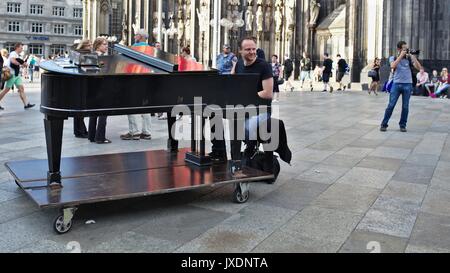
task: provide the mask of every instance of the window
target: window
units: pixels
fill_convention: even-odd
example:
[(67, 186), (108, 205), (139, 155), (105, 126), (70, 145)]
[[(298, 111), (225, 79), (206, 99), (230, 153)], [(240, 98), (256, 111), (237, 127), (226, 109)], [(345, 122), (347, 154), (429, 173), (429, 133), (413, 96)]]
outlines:
[(7, 12), (10, 13), (19, 13), (21, 12), (20, 7), (21, 9), (21, 3), (16, 3), (8, 2), (7, 5)]
[(64, 45), (51, 45), (50, 48), (50, 54), (53, 55), (63, 55), (66, 49), (66, 46)]
[(11, 32), (19, 32), (20, 30), (20, 22), (16, 21), (12, 21), (8, 22), (8, 31)]
[(37, 15), (42, 15), (43, 13), (43, 5), (41, 5), (31, 4), (30, 7), (30, 14)]
[(63, 7), (53, 7), (53, 16), (57, 16), (64, 17), (65, 15), (65, 8)]
[(28, 48), (29, 54), (39, 55), (43, 55), (43, 50), (44, 46), (41, 44), (29, 44)]
[(79, 8), (74, 8), (73, 13), (73, 17), (76, 18), (82, 18), (83, 16), (83, 9)]
[(6, 43), (5, 45), (5, 49), (9, 52), (10, 52), (14, 51), (15, 47), (15, 43)]
[(57, 34), (64, 34), (65, 32), (65, 26), (61, 24), (55, 24), (54, 27), (54, 33)]
[(43, 33), (43, 23), (32, 23), (31, 26), (31, 32), (34, 33)]
[(80, 25), (75, 25), (74, 28), (74, 35), (78, 36), (82, 36), (83, 35), (82, 26)]

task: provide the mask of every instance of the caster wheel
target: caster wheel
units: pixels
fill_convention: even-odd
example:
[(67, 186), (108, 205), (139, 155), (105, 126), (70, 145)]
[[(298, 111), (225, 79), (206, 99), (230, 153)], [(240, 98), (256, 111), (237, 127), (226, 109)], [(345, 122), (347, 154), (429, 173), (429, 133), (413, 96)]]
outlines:
[(66, 224), (64, 224), (64, 217), (62, 213), (55, 218), (53, 225), (53, 227), (56, 233), (61, 235), (66, 233), (69, 232), (72, 226), (73, 221), (71, 220)]
[(243, 193), (240, 187), (238, 186), (237, 186), (234, 191), (233, 196), (233, 202), (235, 203), (242, 204), (247, 202), (249, 198), (250, 193), (248, 190)]

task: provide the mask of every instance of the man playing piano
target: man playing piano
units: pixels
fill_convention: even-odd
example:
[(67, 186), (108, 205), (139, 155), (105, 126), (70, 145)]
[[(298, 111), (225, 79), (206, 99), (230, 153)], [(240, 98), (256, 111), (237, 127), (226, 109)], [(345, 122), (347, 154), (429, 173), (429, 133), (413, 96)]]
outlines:
[[(260, 98), (264, 100), (268, 107), (271, 105), (271, 101), (273, 97), (273, 78), (271, 65), (264, 60), (257, 57), (257, 49), (256, 38), (252, 37), (248, 37), (241, 40), (240, 45), (240, 52), (242, 59), (242, 61), (237, 62), (233, 68), (232, 74), (259, 74), (259, 79), (256, 91)], [(270, 119), (270, 112), (266, 113), (261, 113), (245, 121), (245, 133), (246, 153), (251, 153), (256, 149), (258, 125), (267, 121)], [(224, 140), (214, 140), (213, 136), (213, 150), (210, 155), (213, 161), (218, 162), (223, 161), (225, 142)], [(240, 159), (241, 157), (241, 140), (231, 138), (231, 156), (233, 160)], [(271, 163), (273, 154), (269, 153), (267, 156), (267, 162)], [(255, 105), (260, 104), (255, 101)]]
[[(151, 140), (150, 128), (151, 120), (151, 114), (140, 114), (142, 115), (128, 115), (129, 128), (129, 132), (119, 137), (123, 140), (141, 140), (139, 139)], [(148, 33), (143, 29), (139, 29), (134, 36), (135, 42), (132, 46), (148, 46), (147, 40), (148, 38)], [(138, 124), (138, 120), (139, 116), (143, 117), (142, 118), (142, 130), (139, 134)]]

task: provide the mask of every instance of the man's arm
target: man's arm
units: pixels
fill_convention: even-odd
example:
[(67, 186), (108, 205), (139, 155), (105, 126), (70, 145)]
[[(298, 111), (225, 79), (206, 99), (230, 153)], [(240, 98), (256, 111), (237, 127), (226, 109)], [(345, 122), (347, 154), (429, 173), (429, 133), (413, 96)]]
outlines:
[(395, 69), (393, 70), (397, 69), (397, 67), (401, 61), (406, 55), (406, 51), (402, 51), (401, 53), (395, 61), (391, 62), (391, 69)]
[(269, 78), (267, 79), (262, 81), (263, 90), (259, 92), (258, 93), (259, 97), (263, 98), (264, 99), (272, 99), (273, 97), (273, 89), (274, 83), (273, 78)]
[(413, 64), (413, 65), (417, 70), (421, 70), (422, 68), (422, 66), (415, 55), (411, 55), (411, 60)]

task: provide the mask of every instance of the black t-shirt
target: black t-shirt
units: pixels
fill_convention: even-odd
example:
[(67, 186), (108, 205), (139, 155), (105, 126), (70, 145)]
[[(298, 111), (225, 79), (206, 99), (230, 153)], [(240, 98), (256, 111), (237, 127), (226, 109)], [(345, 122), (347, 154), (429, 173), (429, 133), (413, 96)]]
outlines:
[(332, 73), (333, 61), (330, 59), (326, 59), (323, 63), (323, 65), (325, 68), (323, 72), (328, 74)]
[(249, 66), (245, 66), (243, 60), (241, 60), (236, 64), (235, 73), (238, 74), (243, 74), (248, 73), (253, 74), (257, 74), (261, 77), (259, 77), (258, 86), (258, 90), (255, 92), (259, 92), (263, 90), (263, 86), (262, 84), (263, 80), (265, 80), (273, 77), (273, 74), (271, 65), (264, 60), (257, 58), (255, 62), (253, 64)]
[(285, 71), (288, 73), (292, 73), (293, 71), (293, 61), (290, 59), (286, 59), (284, 62)]
[(338, 62), (338, 71), (341, 72), (346, 72), (346, 68), (347, 64), (345, 60), (344, 59), (340, 59)]
[(302, 66), (302, 70), (305, 71), (310, 71), (312, 70), (312, 66), (311, 61), (309, 58), (303, 58), (301, 61)]

